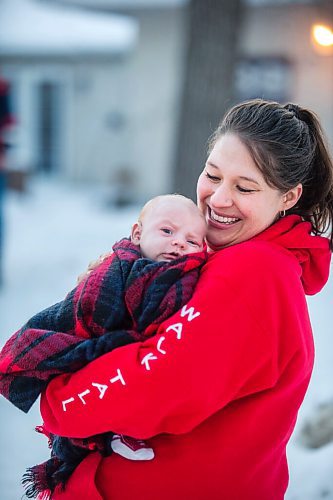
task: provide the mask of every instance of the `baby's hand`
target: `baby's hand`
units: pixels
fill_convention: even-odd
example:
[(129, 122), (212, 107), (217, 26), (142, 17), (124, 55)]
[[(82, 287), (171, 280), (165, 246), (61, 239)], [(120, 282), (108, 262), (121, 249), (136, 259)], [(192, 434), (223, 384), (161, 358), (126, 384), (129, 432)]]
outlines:
[(82, 282), (91, 272), (95, 269), (107, 258), (112, 254), (112, 252), (108, 252), (99, 256), (99, 258), (95, 260), (90, 262), (86, 271), (82, 273), (78, 276), (77, 281), (78, 284)]

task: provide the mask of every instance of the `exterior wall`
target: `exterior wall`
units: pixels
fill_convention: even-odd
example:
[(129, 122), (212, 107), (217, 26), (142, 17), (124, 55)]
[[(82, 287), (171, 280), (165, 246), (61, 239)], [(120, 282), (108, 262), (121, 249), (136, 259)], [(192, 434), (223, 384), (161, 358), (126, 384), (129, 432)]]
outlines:
[(138, 201), (143, 201), (156, 194), (169, 191), (171, 184), (171, 168), (175, 146), (175, 124), (178, 117), (178, 108), (182, 79), (184, 48), (185, 11), (178, 9), (156, 9), (140, 10), (126, 9), (125, 13), (137, 19), (139, 23), (139, 37), (137, 46), (127, 58), (111, 66), (105, 61), (93, 65), (81, 62), (76, 64), (73, 106), (75, 132), (72, 137), (74, 154), (71, 175), (81, 179), (95, 179), (104, 181), (111, 185), (123, 175), (130, 180), (133, 197)]
[(247, 9), (243, 36), (240, 47), (242, 53), (251, 56), (284, 56), (291, 62), (291, 75), (290, 100), (309, 108), (316, 112), (321, 120), (332, 149), (333, 149), (333, 49), (322, 51), (315, 47), (311, 39), (311, 26), (320, 19), (319, 11), (313, 6), (275, 6)]
[(138, 45), (129, 62), (128, 73), (130, 89), (130, 100), (125, 104), (128, 116), (129, 134), (129, 140), (127, 145), (128, 163), (135, 174), (135, 181), (140, 198), (147, 199), (156, 194), (169, 191), (171, 184), (171, 169), (175, 146), (175, 127), (178, 117), (181, 86), (182, 82), (184, 51), (185, 12), (181, 9), (150, 9), (146, 10), (126, 10), (126, 14), (132, 15), (139, 21), (140, 31)]
[(126, 109), (123, 104), (127, 102), (129, 97), (128, 81), (126, 77), (127, 67), (127, 58), (111, 62), (106, 60), (96, 61), (85, 61), (77, 62), (72, 65), (73, 77), (73, 84), (71, 90), (72, 96), (71, 100), (72, 106), (71, 139), (71, 160), (68, 171), (71, 178), (75, 179), (105, 181), (109, 183), (115, 171), (127, 162), (126, 146), (128, 139), (128, 127)]

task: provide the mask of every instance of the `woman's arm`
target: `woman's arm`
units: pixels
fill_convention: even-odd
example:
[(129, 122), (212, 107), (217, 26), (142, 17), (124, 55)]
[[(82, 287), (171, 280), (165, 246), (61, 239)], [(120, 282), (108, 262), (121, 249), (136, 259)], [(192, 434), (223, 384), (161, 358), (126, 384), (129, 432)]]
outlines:
[[(59, 376), (50, 383), (41, 400), (41, 411), (47, 430), (64, 436), (85, 437), (110, 430), (140, 438), (146, 438), (161, 433), (182, 433), (187, 432), (231, 401), (249, 394), (272, 387), (278, 378), (278, 344), (277, 335), (280, 312), (277, 302), (287, 291), (275, 258), (275, 269), (271, 259), (258, 243), (247, 251), (245, 260), (238, 251), (224, 250), (210, 259), (203, 272), (192, 300), (176, 314), (161, 326), (157, 335), (147, 341), (122, 347), (97, 359), (76, 373)], [(285, 270), (287, 257), (283, 256), (283, 265)], [(287, 295), (282, 302), (290, 300)], [(293, 280), (289, 273), (288, 282)]]

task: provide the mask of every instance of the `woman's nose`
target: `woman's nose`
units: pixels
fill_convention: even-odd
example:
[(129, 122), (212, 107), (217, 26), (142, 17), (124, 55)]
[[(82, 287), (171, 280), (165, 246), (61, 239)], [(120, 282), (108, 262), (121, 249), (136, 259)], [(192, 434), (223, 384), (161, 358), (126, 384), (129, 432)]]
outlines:
[(216, 207), (229, 207), (233, 205), (233, 201), (232, 196), (230, 189), (223, 185), (221, 185), (215, 190), (210, 199), (212, 204)]

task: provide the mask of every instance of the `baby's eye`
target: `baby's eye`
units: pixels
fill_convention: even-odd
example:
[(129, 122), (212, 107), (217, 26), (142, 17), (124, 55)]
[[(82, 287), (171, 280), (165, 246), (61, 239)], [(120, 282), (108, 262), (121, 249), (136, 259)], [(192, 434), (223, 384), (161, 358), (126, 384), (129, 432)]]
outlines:
[(172, 234), (172, 230), (168, 228), (161, 228), (161, 231), (165, 233), (166, 234)]
[(188, 243), (193, 246), (199, 247), (200, 245), (197, 241), (191, 240), (187, 240)]

